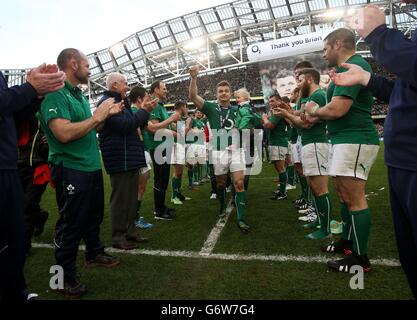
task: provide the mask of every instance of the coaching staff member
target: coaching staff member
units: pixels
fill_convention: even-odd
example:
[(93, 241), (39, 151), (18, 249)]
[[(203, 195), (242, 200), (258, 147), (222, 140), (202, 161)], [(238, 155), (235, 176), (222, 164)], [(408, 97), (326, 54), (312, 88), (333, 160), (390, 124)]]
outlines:
[(30, 297), (27, 291), (23, 271), (25, 259), (23, 204), (21, 200), (25, 197), (19, 176), (17, 163), (18, 157), (17, 138), (14, 117), (18, 116), (33, 115), (35, 110), (39, 108), (40, 102), (40, 97), (48, 93), (61, 89), (64, 85), (65, 74), (58, 71), (57, 65), (43, 65), (30, 71), (27, 76), (27, 82), (20, 86), (8, 88), (7, 81), (0, 71), (0, 192), (0, 299), (26, 300)]
[[(398, 77), (394, 82), (379, 76), (372, 75), (359, 67), (347, 64), (348, 72), (336, 74), (330, 78), (338, 85), (350, 86), (360, 84), (366, 86), (379, 99), (388, 103), (390, 107), (384, 126), (385, 160), (388, 170), (391, 204), (398, 250), (401, 263), (406, 275), (414, 297), (417, 298), (417, 200), (416, 196), (417, 184), (417, 46), (417, 30), (415, 30), (411, 39), (407, 39), (401, 31), (386, 27), (384, 13), (377, 6), (368, 6), (361, 9), (355, 14), (347, 19), (347, 24), (364, 38), (377, 62)], [(407, 3), (417, 3), (417, 0), (406, 0)]]

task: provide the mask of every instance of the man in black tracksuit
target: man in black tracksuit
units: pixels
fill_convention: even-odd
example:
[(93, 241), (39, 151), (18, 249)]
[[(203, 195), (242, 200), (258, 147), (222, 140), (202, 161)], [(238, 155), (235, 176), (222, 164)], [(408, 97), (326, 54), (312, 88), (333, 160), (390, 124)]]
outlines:
[(17, 140), (14, 117), (18, 116), (22, 118), (26, 115), (31, 116), (41, 103), (39, 97), (61, 88), (64, 83), (65, 75), (55, 66), (43, 65), (30, 71), (27, 77), (27, 82), (20, 86), (8, 87), (5, 77), (0, 71), (0, 191), (0, 300), (26, 300), (30, 298), (24, 278), (23, 269), (25, 260), (24, 241), (23, 203), (24, 195), (19, 176), (17, 164), (18, 157)]
[(124, 110), (119, 114), (107, 119), (99, 134), (100, 147), (102, 152), (103, 161), (107, 172), (110, 176), (111, 186), (112, 188), (110, 202), (113, 247), (124, 250), (129, 250), (137, 248), (137, 243), (146, 242), (147, 239), (140, 237), (136, 232), (135, 221), (137, 213), (137, 199), (138, 189), (139, 169), (146, 166), (146, 162), (143, 143), (139, 138), (137, 130), (140, 126), (142, 130), (147, 123), (149, 117), (149, 113), (156, 104), (156, 100), (153, 104), (148, 101), (145, 105), (147, 109), (141, 109), (134, 113), (132, 111), (129, 103), (126, 98), (126, 93), (129, 89), (126, 79), (122, 74), (116, 73), (110, 73), (107, 78), (107, 84), (109, 91), (105, 92), (98, 106), (104, 101), (109, 98), (114, 98), (116, 103), (124, 101)]

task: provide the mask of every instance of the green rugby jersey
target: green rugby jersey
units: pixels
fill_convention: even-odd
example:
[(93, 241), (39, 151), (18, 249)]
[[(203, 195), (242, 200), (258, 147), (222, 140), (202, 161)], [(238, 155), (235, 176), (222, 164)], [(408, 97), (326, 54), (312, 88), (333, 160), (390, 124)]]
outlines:
[[(335, 120), (327, 121), (329, 137), (332, 144), (364, 144), (379, 145), (379, 140), (377, 132), (372, 119), (371, 112), (373, 104), (373, 95), (364, 86), (358, 85), (349, 87), (337, 86), (331, 81), (327, 91), (327, 100), (330, 102), (333, 97), (340, 96), (351, 98), (353, 103), (347, 114), (340, 118)], [(345, 62), (357, 65), (365, 70), (372, 73), (371, 65), (359, 55), (354, 55)], [(335, 72), (340, 73), (347, 71), (347, 69), (340, 66)]]
[(274, 116), (270, 116), (269, 121), (275, 125), (275, 129), (270, 129), (268, 135), (268, 142), (270, 146), (275, 146), (288, 147), (288, 139), (287, 124), (284, 118)]
[(101, 164), (98, 143), (96, 135), (96, 129), (92, 130), (84, 136), (76, 140), (64, 144), (58, 141), (53, 133), (48, 126), (48, 122), (53, 119), (66, 119), (74, 123), (83, 121), (92, 117), (89, 101), (83, 96), (80, 89), (72, 86), (69, 82), (65, 82), (65, 87), (53, 93), (47, 94), (41, 106), (40, 113), (40, 118), (41, 126), (48, 140), (49, 150), (49, 154), (48, 161), (56, 165), (61, 163), (66, 168), (87, 172), (91, 172), (101, 170)]
[[(159, 122), (162, 122), (169, 118), (169, 116), (166, 109), (163, 104), (163, 103), (159, 102), (158, 104), (150, 114), (149, 119), (148, 121), (155, 120), (159, 120)], [(153, 150), (157, 148), (164, 141), (155, 141), (155, 139), (154, 134), (149, 131), (148, 132), (148, 138), (147, 136), (149, 150)], [(167, 127), (170, 128), (170, 126)]]
[[(202, 111), (207, 117), (211, 130), (216, 130), (225, 129), (228, 133), (235, 128), (235, 124), (237, 111), (237, 107), (231, 106), (228, 108), (224, 108), (220, 107), (217, 103), (205, 101), (203, 106)], [(233, 141), (231, 136), (228, 137), (227, 141), (222, 141), (222, 140), (219, 134), (216, 140), (211, 142), (215, 151), (224, 150), (229, 146), (232, 145)]]
[[(312, 127), (307, 129), (303, 128), (300, 129), (301, 133), (301, 137), (302, 145), (304, 146), (311, 143), (328, 143), (328, 140), (326, 130), (326, 120), (316, 124)], [(320, 108), (325, 106), (327, 102), (325, 92), (321, 89), (317, 89), (312, 95), (305, 99), (305, 103), (312, 101), (319, 105)]]

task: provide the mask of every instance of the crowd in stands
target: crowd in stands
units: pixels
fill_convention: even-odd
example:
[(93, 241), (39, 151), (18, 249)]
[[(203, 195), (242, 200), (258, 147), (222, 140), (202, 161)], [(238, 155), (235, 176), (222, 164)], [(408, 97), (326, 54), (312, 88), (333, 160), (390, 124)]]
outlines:
[(388, 108), (389, 108), (388, 104), (382, 102), (378, 100), (375, 100), (372, 111), (372, 115), (386, 115), (388, 112)]
[(383, 122), (379, 123), (375, 123), (375, 126), (377, 130), (379, 137), (383, 137), (384, 133), (384, 129)]
[[(215, 91), (216, 85), (220, 80), (226, 80), (231, 84), (233, 88), (239, 88), (246, 87), (252, 96), (262, 96), (262, 88), (258, 66), (254, 64), (246, 66), (240, 67), (236, 69), (225, 69), (216, 71), (199, 77), (199, 85), (202, 91), (202, 98), (209, 100), (215, 100)], [(168, 96), (167, 98), (170, 103), (174, 103), (179, 100), (188, 101), (188, 95), (189, 79), (173, 82), (167, 82)]]
[[(216, 84), (221, 80), (226, 80), (231, 84), (233, 88), (239, 88), (246, 87), (253, 97), (263, 96), (261, 79), (259, 71), (259, 66), (255, 64), (248, 65), (233, 69), (221, 69), (199, 77), (200, 88), (203, 90), (202, 95), (203, 98), (209, 100), (215, 100), (215, 92)], [(188, 95), (189, 79), (172, 82), (167, 82), (168, 95), (167, 99), (169, 104), (174, 104), (177, 100), (188, 101)], [(383, 76), (389, 79), (395, 79), (395, 75), (394, 75), (381, 66), (377, 64), (373, 58), (365, 58), (371, 64), (372, 68), (376, 74)], [(386, 115), (388, 112), (388, 105), (380, 101), (376, 100), (372, 111), (372, 115)]]

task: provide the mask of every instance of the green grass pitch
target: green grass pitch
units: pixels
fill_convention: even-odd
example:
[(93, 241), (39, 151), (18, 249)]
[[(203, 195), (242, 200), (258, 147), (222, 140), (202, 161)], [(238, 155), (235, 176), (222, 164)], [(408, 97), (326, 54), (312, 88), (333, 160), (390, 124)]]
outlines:
[[(351, 290), (349, 284), (352, 275), (330, 272), (324, 263), (310, 262), (245, 261), (198, 258), (120, 253), (122, 264), (116, 269), (84, 268), (84, 256), (81, 250), (78, 257), (78, 266), (82, 281), (87, 285), (89, 292), (83, 299), (171, 299), (175, 300), (194, 299), (260, 299), (264, 300), (287, 299), (412, 299), (402, 268), (375, 265), (371, 273), (365, 275), (363, 290)], [(261, 175), (252, 177), (247, 198), (247, 221), (252, 227), (250, 234), (242, 234), (236, 225), (236, 215), (232, 213), (214, 249), (212, 254), (268, 255), (325, 256), (318, 250), (326, 241), (304, 240), (306, 230), (302, 229), (292, 202), (299, 194), (299, 189), (289, 191), (288, 199), (281, 202), (270, 200), (271, 191), (276, 189), (273, 179), (276, 175), (271, 165), (265, 162)], [(142, 207), (142, 215), (150, 222), (154, 223), (154, 228), (140, 233), (150, 239), (149, 243), (141, 245), (140, 249), (152, 250), (199, 252), (217, 221), (218, 205), (217, 200), (209, 200), (210, 187), (208, 182), (195, 191), (188, 191), (187, 186), (187, 174), (185, 169), (183, 180), (183, 192), (193, 199), (176, 208), (178, 217), (173, 221), (154, 221), (153, 216), (152, 179), (149, 184)], [(367, 188), (368, 193), (373, 192), (368, 200), (372, 215), (372, 224), (369, 255), (371, 259), (398, 259), (390, 208), (386, 168), (383, 162), (383, 149), (371, 173)], [(50, 275), (49, 270), (55, 262), (52, 248), (34, 248), (26, 263), (25, 273), (30, 290), (39, 294), (41, 299), (63, 299), (49, 288)], [(42, 206), (51, 213), (43, 235), (34, 239), (34, 243), (53, 244), (54, 226), (58, 216), (54, 191), (49, 187), (42, 200)], [(109, 211), (110, 188), (108, 178), (105, 174), (106, 209), (101, 231), (102, 240), (107, 246), (111, 246)], [(338, 202), (333, 193), (333, 219), (340, 219)]]

